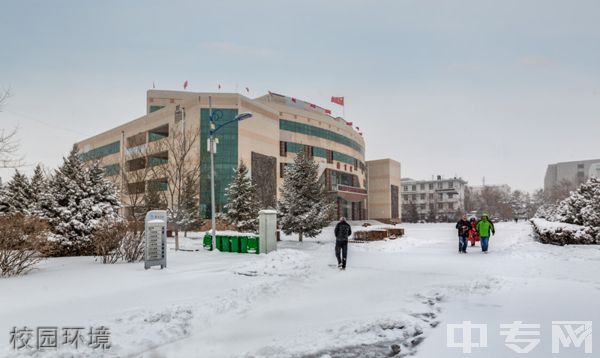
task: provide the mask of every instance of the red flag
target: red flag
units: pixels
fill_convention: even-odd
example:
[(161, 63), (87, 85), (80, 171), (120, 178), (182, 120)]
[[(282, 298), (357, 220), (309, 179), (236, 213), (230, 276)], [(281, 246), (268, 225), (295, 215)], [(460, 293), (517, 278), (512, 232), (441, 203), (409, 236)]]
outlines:
[(344, 97), (331, 97), (331, 102), (339, 105), (344, 106)]
[(183, 85), (183, 88), (186, 89), (187, 89), (188, 85), (188, 81), (186, 80)]
[(325, 113), (330, 115), (332, 113), (331, 110), (327, 109), (325, 109)]
[(316, 108), (316, 105), (314, 104), (310, 104), (310, 107), (315, 108)]
[(296, 99), (292, 97), (292, 99), (291, 97), (292, 102), (296, 103)]
[(347, 125), (352, 126), (353, 124), (353, 122), (346, 122)]

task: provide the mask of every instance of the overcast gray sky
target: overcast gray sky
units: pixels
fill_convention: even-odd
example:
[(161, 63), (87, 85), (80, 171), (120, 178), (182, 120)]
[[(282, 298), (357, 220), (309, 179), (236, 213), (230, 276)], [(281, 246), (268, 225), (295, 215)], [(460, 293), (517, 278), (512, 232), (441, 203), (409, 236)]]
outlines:
[[(76, 141), (145, 114), (145, 92), (154, 82), (159, 89), (180, 89), (186, 79), (192, 91), (214, 91), (220, 83), (226, 92), (251, 88), (250, 96), (259, 96), (269, 90), (307, 100), (341, 113), (329, 100), (331, 95), (346, 96), (346, 117), (361, 127), (367, 142), (367, 159), (390, 157), (402, 162), (402, 176), (426, 179), (436, 174), (461, 176), (476, 186), (485, 175), (487, 183), (507, 184), (528, 191), (542, 186), (547, 163), (599, 157), (600, 101), (600, 1), (505, 0), (405, 1), (214, 1), (55, 1), (3, 0), (0, 15), (0, 87), (10, 88), (13, 94), (0, 115), (0, 128), (19, 127), (22, 149), (29, 163), (55, 167)], [(11, 173), (0, 171), (4, 180)]]

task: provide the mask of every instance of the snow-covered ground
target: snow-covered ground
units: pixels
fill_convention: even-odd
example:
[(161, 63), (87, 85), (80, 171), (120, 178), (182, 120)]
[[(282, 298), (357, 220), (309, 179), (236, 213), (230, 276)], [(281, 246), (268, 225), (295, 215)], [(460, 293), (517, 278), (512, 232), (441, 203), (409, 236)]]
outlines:
[[(47, 259), (35, 271), (23, 277), (0, 279), (0, 329), (6, 336), (0, 339), (0, 356), (15, 357), (28, 354), (14, 351), (9, 343), (9, 333), (13, 326), (91, 327), (106, 326), (111, 330), (112, 348), (109, 353), (78, 349), (83, 356), (166, 357), (386, 357), (395, 343), (401, 346), (402, 354), (413, 354), (417, 357), (457, 357), (463, 355), (461, 348), (447, 348), (446, 325), (469, 321), (488, 324), (488, 348), (473, 348), (472, 357), (506, 357), (521, 356), (506, 348), (498, 325), (515, 321), (541, 324), (541, 343), (527, 357), (547, 357), (551, 355), (551, 321), (600, 321), (597, 304), (600, 299), (600, 250), (598, 246), (549, 246), (534, 242), (529, 223), (500, 223), (490, 244), (490, 254), (486, 255), (471, 247), (467, 255), (458, 254), (456, 232), (451, 224), (423, 224), (405, 225), (407, 236), (396, 240), (350, 244), (347, 271), (341, 272), (334, 267), (332, 228), (327, 228), (318, 238), (299, 243), (292, 237), (284, 237), (277, 251), (267, 255), (246, 255), (203, 251), (201, 240), (182, 239), (181, 247), (192, 251), (168, 251), (168, 269), (143, 270), (143, 263), (103, 265), (88, 257)], [(573, 357), (584, 356), (583, 349), (570, 348), (555, 356)], [(71, 356), (72, 351), (62, 348), (38, 356)]]

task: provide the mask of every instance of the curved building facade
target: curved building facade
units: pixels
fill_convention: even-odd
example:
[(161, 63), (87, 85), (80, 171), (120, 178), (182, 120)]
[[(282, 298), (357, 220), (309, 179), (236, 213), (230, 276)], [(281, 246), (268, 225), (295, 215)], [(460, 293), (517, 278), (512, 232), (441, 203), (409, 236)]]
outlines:
[(146, 175), (136, 175), (158, 165), (170, 165), (173, 161), (160, 145), (161, 141), (184, 130), (199, 133), (193, 152), (193, 159), (200, 162), (200, 183), (199, 208), (205, 218), (210, 216), (210, 158), (207, 147), (211, 111), (218, 114), (218, 123), (223, 123), (232, 119), (239, 113), (252, 112), (253, 118), (223, 127), (216, 136), (219, 142), (215, 156), (215, 176), (216, 208), (219, 213), (226, 202), (225, 189), (232, 179), (235, 168), (242, 161), (249, 167), (253, 182), (257, 185), (258, 193), (262, 208), (275, 207), (286, 166), (292, 163), (297, 153), (301, 151), (318, 163), (320, 177), (329, 193), (336, 202), (338, 216), (344, 216), (352, 220), (363, 220), (368, 218), (368, 196), (367, 167), (365, 159), (365, 142), (361, 134), (341, 118), (331, 116), (329, 111), (313, 104), (295, 98), (273, 93), (253, 99), (234, 93), (198, 93), (178, 91), (148, 90), (147, 95), (147, 114), (122, 125), (77, 143), (84, 160), (101, 160), (108, 176), (121, 186), (126, 213), (134, 205), (131, 193), (144, 193), (152, 183), (158, 190), (168, 190), (168, 180)]

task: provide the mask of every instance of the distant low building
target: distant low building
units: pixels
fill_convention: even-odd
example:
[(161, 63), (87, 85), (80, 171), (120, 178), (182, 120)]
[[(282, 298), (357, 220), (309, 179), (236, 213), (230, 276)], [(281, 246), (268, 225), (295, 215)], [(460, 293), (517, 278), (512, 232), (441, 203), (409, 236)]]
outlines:
[(506, 184), (503, 184), (499, 185), (495, 185), (473, 186), (469, 186), (469, 189), (473, 195), (481, 195), (482, 192), (484, 188), (491, 188), (498, 191), (503, 194), (507, 195), (511, 195), (512, 190), (510, 186)]
[(544, 181), (544, 190), (548, 191), (563, 181), (568, 181), (576, 185), (578, 185), (586, 181), (591, 177), (600, 177), (600, 159), (595, 159), (591, 160), (586, 160), (566, 162), (562, 162), (548, 165)]
[(437, 175), (437, 178), (430, 180), (416, 180), (408, 178), (401, 179), (402, 187), (402, 213), (410, 213), (410, 205), (416, 205), (419, 220), (434, 221), (452, 221), (464, 211), (465, 188), (468, 182), (460, 178), (443, 178)]

